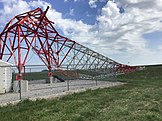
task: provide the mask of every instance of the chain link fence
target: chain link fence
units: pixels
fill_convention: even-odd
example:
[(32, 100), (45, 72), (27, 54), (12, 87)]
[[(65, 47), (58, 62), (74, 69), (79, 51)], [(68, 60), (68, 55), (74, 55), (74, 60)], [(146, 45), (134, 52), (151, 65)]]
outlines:
[[(23, 69), (23, 80), (20, 81), (16, 80), (16, 74), (18, 73), (17, 68), (18, 67), (9, 65), (5, 66), (0, 66), (0, 88), (4, 87), (6, 91), (1, 91), (0, 100), (1, 104), (5, 103), (9, 103), (15, 101), (34, 98), (40, 98), (48, 96), (57, 95), (63, 93), (70, 92), (68, 91), (85, 90), (91, 88), (113, 86), (120, 84), (120, 83), (116, 81), (116, 75), (113, 71), (113, 73), (108, 73), (106, 74), (104, 70), (102, 74), (102, 70), (98, 71), (94, 70), (78, 70), (70, 69), (66, 67), (65, 66), (58, 70), (52, 70), (53, 74), (53, 81), (49, 83), (48, 71), (45, 65), (35, 65), (25, 66)], [(14, 92), (14, 85), (16, 81), (18, 84), (18, 91)], [(26, 82), (25, 88), (27, 88), (27, 91), (22, 91), (24, 87), (23, 83), (26, 79), (27, 84)], [(9, 86), (6, 88), (5, 86)], [(10, 90), (6, 90), (8, 88)]]

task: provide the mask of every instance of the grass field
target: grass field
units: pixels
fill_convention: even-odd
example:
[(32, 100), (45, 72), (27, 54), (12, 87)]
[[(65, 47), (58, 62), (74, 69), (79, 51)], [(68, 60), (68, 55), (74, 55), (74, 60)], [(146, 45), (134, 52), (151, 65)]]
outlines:
[(133, 73), (126, 75), (122, 75), (118, 76), (118, 80), (127, 83), (123, 86), (121, 86), (103, 89), (98, 89), (93, 91), (91, 90), (77, 94), (66, 96), (56, 100), (46, 100), (28, 101), (28, 100), (21, 102), (18, 104), (13, 106), (11, 105), (4, 107), (0, 107), (0, 121), (162, 121), (162, 66), (153, 66), (146, 68), (146, 70)]

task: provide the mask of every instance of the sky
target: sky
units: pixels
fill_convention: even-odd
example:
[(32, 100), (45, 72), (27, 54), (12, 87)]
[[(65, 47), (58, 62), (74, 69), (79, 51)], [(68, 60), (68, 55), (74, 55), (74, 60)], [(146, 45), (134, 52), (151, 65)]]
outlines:
[(62, 35), (67, 37), (85, 46), (114, 60), (124, 64), (137, 65), (162, 64), (162, 0), (0, 0), (0, 32), (4, 27), (4, 25), (16, 15), (36, 8), (41, 7), (44, 11), (48, 5), (50, 8), (47, 14), (49, 19), (55, 22), (55, 27)]

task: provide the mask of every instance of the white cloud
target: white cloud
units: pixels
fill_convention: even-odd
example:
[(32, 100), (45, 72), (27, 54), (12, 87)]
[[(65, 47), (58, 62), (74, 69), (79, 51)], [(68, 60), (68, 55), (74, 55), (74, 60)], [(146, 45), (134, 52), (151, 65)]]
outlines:
[[(81, 1), (79, 0), (71, 0), (72, 1), (77, 2)], [(65, 2), (69, 2), (70, 0), (65, 0), (63, 1)]]
[(68, 0), (64, 0), (64, 2), (68, 2)]
[(64, 17), (67, 17), (74, 16), (74, 9), (70, 9), (69, 12), (68, 11), (65, 15), (64, 13)]
[[(50, 4), (44, 1), (36, 2), (38, 1), (33, 1), (27, 2), (20, 0), (19, 1), (15, 0), (5, 1), (7, 0), (0, 0), (4, 4), (4, 8), (0, 10), (0, 19), (1, 17), (0, 25), (4, 24), (11, 19), (14, 15), (30, 10), (34, 7), (35, 9), (38, 5), (45, 10), (47, 6), (51, 6), (47, 14), (50, 20), (54, 21), (56, 23), (55, 26), (63, 31), (66, 36), (74, 40), (79, 43), (83, 44), (93, 49), (98, 52), (115, 59), (120, 62), (127, 63), (128, 61), (132, 64), (157, 63), (161, 62), (162, 56), (156, 56), (161, 54), (159, 52), (153, 51), (148, 48), (148, 44), (146, 40), (141, 36), (146, 33), (150, 33), (158, 30), (162, 30), (162, 23), (160, 22), (162, 17), (162, 0), (153, 0), (155, 1), (149, 0), (116, 0), (115, 4), (111, 1), (108, 1), (106, 5), (101, 9), (101, 15), (96, 18), (98, 22), (94, 25), (90, 25), (86, 24), (81, 21), (78, 21), (70, 19), (63, 19), (62, 14), (54, 9), (52, 7)], [(121, 14), (120, 13), (116, 3), (120, 3), (122, 5), (125, 7), (125, 13)], [(96, 5), (97, 0), (89, 0), (89, 3), (92, 8), (98, 7)], [(161, 48), (159, 46), (159, 51)], [(63, 1), (69, 1), (65, 0)]]
[(91, 16), (87, 10), (86, 15), (87, 17), (91, 17), (92, 15)]
[(99, 0), (89, 0), (89, 2), (88, 2), (91, 8), (96, 8), (97, 7), (96, 2)]
[[(142, 36), (143, 34), (151, 32), (162, 29), (162, 25), (160, 21), (162, 17), (161, 12), (161, 5), (160, 7), (158, 1), (153, 2), (151, 1), (142, 0), (139, 2), (131, 0), (133, 1), (128, 1), (131, 3), (129, 7), (128, 5), (124, 14), (119, 14), (119, 11), (115, 3), (108, 1), (106, 5), (102, 8), (101, 15), (97, 18), (99, 22), (98, 27), (99, 25), (99, 31), (98, 35), (101, 35), (110, 39), (111, 39), (112, 42), (113, 40), (112, 47), (108, 44), (107, 45), (108, 48), (112, 48), (115, 53), (120, 53), (121, 55), (119, 58), (123, 55), (126, 57), (124, 53), (127, 53), (127, 56), (131, 58), (132, 55), (132, 57), (136, 57), (138, 61), (136, 61), (132, 59), (132, 62), (136, 63), (140, 63), (143, 61), (146, 63), (156, 62), (155, 61), (156, 56), (154, 56), (155, 52), (151, 52), (153, 51), (148, 48), (147, 42)], [(148, 6), (145, 6), (141, 7), (142, 5), (147, 3), (148, 4), (152, 4), (150, 9)], [(110, 42), (108, 39), (107, 42), (105, 41), (106, 44)], [(159, 59), (157, 59), (157, 62), (160, 62)], [(154, 58), (154, 62), (152, 59), (149, 58)], [(107, 39), (103, 39), (101, 40), (106, 40)], [(142, 58), (143, 60), (139, 60)], [(144, 56), (147, 55), (148, 57)]]
[(72, 16), (74, 16), (74, 9), (70, 9), (69, 15)]
[(0, 15), (1, 21), (0, 19), (0, 24), (4, 24), (5, 23), (10, 19), (12, 19), (10, 18), (18, 14), (23, 12), (31, 10), (30, 9), (30, 8), (27, 2), (20, 0), (19, 1), (15, 0), (0, 0), (0, 2), (2, 2), (4, 6), (4, 8), (2, 9), (0, 9)]

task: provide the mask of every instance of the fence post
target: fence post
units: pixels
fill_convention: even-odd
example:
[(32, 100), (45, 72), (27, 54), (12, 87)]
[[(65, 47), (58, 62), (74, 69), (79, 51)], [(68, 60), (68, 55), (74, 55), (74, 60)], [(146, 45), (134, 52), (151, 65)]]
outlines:
[(21, 80), (19, 80), (19, 87), (20, 99), (21, 101), (22, 97), (21, 86)]
[(67, 89), (69, 92), (69, 80), (67, 80)]
[(95, 78), (96, 86), (98, 86), (97, 78), (96, 80)]
[(117, 72), (115, 64), (114, 66), (114, 70), (113, 68), (114, 72), (114, 78), (116, 79), (114, 79), (116, 83), (117, 79)]
[(31, 67), (30, 69), (30, 75), (29, 79), (31, 79), (29, 81), (33, 80), (31, 78)]
[[(69, 79), (67, 77), (67, 89), (69, 92)], [(67, 72), (68, 70), (68, 64), (67, 66)]]

